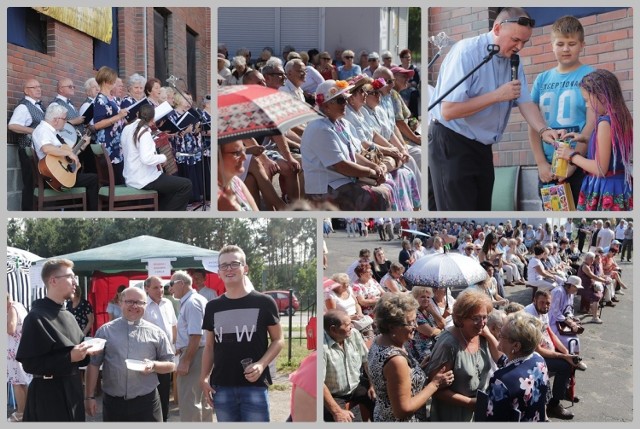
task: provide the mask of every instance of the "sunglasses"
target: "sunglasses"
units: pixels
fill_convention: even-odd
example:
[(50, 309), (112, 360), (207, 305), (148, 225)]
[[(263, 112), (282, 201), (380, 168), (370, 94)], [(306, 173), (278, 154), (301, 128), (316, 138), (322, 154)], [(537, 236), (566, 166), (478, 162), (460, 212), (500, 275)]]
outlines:
[(329, 57), (321, 57), (321, 60), (331, 60), (331, 58)]
[(184, 281), (182, 280), (172, 280), (169, 282), (169, 286), (172, 287), (176, 284)]
[(345, 56), (342, 58), (347, 59), (352, 59), (355, 57), (353, 56)]
[(501, 25), (503, 23), (516, 23), (523, 26), (528, 26), (532, 28), (535, 26), (535, 20), (527, 17), (520, 17), (516, 18), (511, 18), (501, 21)]
[(372, 59), (368, 59), (368, 62), (374, 62), (378, 61), (378, 59), (370, 58)]
[(347, 98), (343, 97), (337, 97), (328, 101), (330, 102), (334, 102), (339, 105), (345, 105), (347, 102)]

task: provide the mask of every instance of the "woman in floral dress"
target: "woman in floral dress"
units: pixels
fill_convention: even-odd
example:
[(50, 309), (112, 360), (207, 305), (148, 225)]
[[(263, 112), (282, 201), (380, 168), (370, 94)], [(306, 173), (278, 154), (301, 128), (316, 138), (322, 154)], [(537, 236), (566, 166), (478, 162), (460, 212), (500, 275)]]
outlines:
[(26, 402), (27, 390), (28, 384), (31, 382), (32, 376), (24, 371), (21, 363), (16, 360), (16, 354), (22, 334), (22, 326), (28, 310), (20, 303), (12, 300), (10, 294), (7, 295), (7, 382), (12, 385), (16, 402), (16, 411), (7, 419), (12, 422), (21, 422)]
[(477, 421), (491, 421), (544, 422), (546, 418), (547, 393), (550, 392), (548, 372), (544, 358), (534, 351), (542, 336), (540, 323), (538, 319), (523, 312), (517, 312), (509, 315), (501, 330), (498, 348), (504, 353), (505, 359), (498, 363), (499, 368), (494, 374), (490, 381), (485, 396), (481, 392), (478, 397), (486, 396), (486, 401), (478, 401), (475, 416)]

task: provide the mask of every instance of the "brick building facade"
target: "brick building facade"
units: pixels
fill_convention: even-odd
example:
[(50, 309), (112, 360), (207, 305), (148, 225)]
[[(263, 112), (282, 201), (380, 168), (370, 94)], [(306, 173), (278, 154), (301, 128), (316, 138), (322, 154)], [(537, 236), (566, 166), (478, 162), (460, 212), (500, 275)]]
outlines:
[[(126, 84), (128, 76), (136, 72), (148, 77), (156, 77), (157, 65), (155, 61), (159, 52), (166, 61), (166, 74), (183, 78), (188, 83), (187, 88), (198, 102), (211, 91), (211, 8), (153, 8), (129, 7), (117, 9), (117, 22), (113, 29), (117, 36), (117, 72)], [(55, 97), (57, 80), (62, 77), (72, 78), (76, 87), (73, 102), (77, 109), (86, 97), (83, 86), (87, 78), (95, 76), (96, 68), (103, 64), (95, 64), (95, 39), (53, 18), (42, 15), (43, 24), (46, 28), (45, 53), (13, 44), (7, 43), (7, 117), (9, 118), (18, 101), (23, 97), (23, 83), (26, 78), (34, 77), (41, 82), (43, 103), (46, 107)], [(15, 134), (8, 132), (7, 177), (7, 206), (9, 210), (20, 210), (21, 182)], [(158, 28), (159, 20), (164, 22), (166, 35), (157, 38), (153, 28)], [(155, 40), (161, 40), (164, 46), (157, 47)], [(180, 89), (186, 89), (179, 83)]]
[[(633, 9), (623, 8), (599, 14), (592, 14), (579, 18), (585, 30), (585, 47), (581, 55), (581, 61), (596, 68), (602, 68), (614, 72), (620, 81), (629, 108), (633, 113), (633, 39)], [(442, 31), (455, 41), (475, 36), (490, 31), (498, 12), (498, 8), (442, 8), (432, 7), (428, 9), (429, 35), (435, 35)], [(501, 142), (493, 146), (494, 166), (536, 166), (528, 141), (528, 127), (518, 110), (514, 108)], [(543, 26), (536, 26), (529, 42), (521, 51), (520, 59), (526, 73), (529, 90), (538, 74), (557, 65), (550, 43), (551, 23)], [(428, 74), (429, 83), (435, 86), (440, 65), (449, 50), (445, 48), (441, 57), (432, 67)], [(430, 44), (429, 49), (429, 59), (438, 51)]]

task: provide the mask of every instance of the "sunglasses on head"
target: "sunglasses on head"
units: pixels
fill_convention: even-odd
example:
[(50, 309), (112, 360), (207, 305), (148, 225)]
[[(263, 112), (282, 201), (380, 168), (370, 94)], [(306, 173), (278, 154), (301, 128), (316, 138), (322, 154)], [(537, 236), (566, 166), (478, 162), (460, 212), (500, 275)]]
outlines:
[(535, 20), (531, 18), (525, 17), (520, 17), (516, 18), (511, 18), (501, 21), (501, 23), (516, 23), (523, 26), (528, 26), (532, 28), (535, 26)]

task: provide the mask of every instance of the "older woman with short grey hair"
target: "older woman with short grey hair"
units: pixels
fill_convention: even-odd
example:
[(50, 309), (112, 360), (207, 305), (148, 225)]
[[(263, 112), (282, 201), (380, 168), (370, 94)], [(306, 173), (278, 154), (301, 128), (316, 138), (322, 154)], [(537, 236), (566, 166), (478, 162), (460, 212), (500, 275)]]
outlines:
[(542, 325), (538, 319), (524, 312), (518, 312), (508, 316), (500, 332), (499, 339), (499, 349), (504, 353), (504, 357), (501, 361), (502, 367), (496, 371), (490, 381), (486, 392), (479, 393), (479, 397), (484, 396), (488, 400), (479, 402), (475, 413), (476, 421), (496, 421), (541, 422), (545, 420), (546, 395), (549, 390), (549, 382), (548, 371), (544, 358), (534, 351), (542, 337)]
[(405, 343), (411, 340), (415, 334), (418, 303), (410, 294), (395, 294), (385, 293), (375, 306), (376, 322), (380, 332), (371, 346), (368, 357), (369, 374), (376, 393), (376, 403), (374, 411), (374, 422), (397, 422), (404, 421), (415, 422), (426, 421), (426, 403), (440, 387), (453, 383), (453, 371), (440, 371), (427, 382), (427, 378), (416, 359), (409, 355), (403, 347)]

